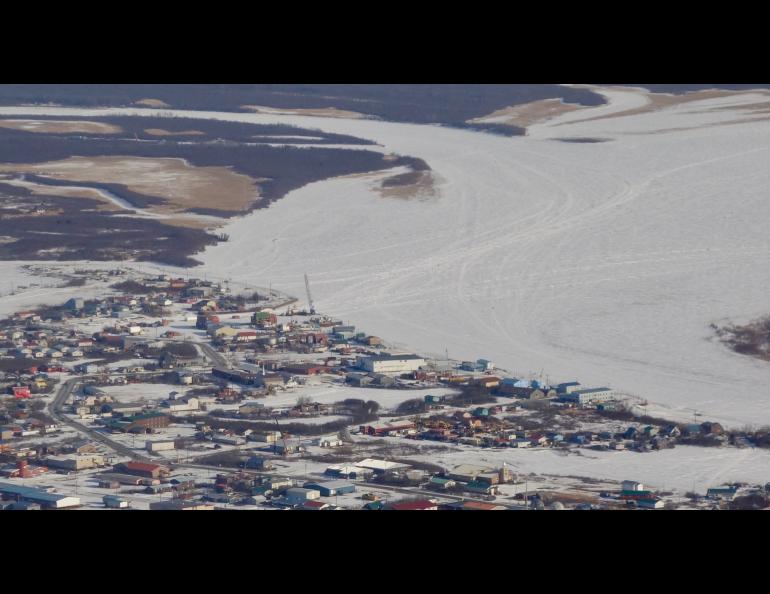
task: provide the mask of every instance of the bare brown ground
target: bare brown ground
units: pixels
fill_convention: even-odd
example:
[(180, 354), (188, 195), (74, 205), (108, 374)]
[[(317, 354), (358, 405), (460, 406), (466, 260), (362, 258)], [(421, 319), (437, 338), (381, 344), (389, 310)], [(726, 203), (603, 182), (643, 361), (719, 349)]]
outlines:
[(203, 135), (206, 133), (196, 130), (192, 130), (176, 132), (169, 131), (162, 129), (150, 128), (152, 129), (145, 129), (144, 132), (149, 135), (154, 136), (182, 136), (199, 135)]
[(337, 109), (332, 107), (326, 108), (304, 109), (276, 108), (256, 105), (240, 105), (241, 108), (250, 110), (259, 113), (279, 115), (296, 115), (322, 117), (357, 119), (363, 118), (366, 116), (358, 112)]
[(117, 126), (100, 122), (86, 121), (66, 121), (44, 120), (12, 119), (0, 119), (0, 127), (39, 133), (84, 133), (107, 134), (115, 134), (123, 131)]
[[(681, 95), (654, 93), (648, 93), (649, 103), (643, 106), (619, 112), (560, 123), (559, 125), (629, 116), (654, 112), (670, 107), (704, 100), (732, 96), (736, 96), (751, 93), (766, 93), (766, 91), (759, 90), (743, 91), (735, 91), (720, 89), (713, 89), (693, 92)], [(752, 106), (718, 106), (710, 109), (748, 109)], [(608, 87), (622, 89), (624, 87)]]
[(192, 208), (209, 208), (237, 212), (245, 211), (260, 195), (254, 179), (248, 176), (236, 173), (225, 167), (193, 167), (181, 158), (146, 158), (127, 156), (123, 157), (73, 157), (63, 160), (39, 164), (0, 164), (0, 172), (32, 173), (73, 182), (108, 183), (121, 184), (140, 194), (159, 197), (167, 201), (164, 205), (150, 205), (146, 211), (167, 214), (180, 213)]
[(145, 98), (135, 102), (136, 105), (140, 105), (149, 107), (160, 108), (167, 108), (172, 107), (166, 103), (161, 100), (149, 98)]
[(565, 103), (560, 99), (555, 98), (536, 101), (521, 105), (506, 107), (495, 111), (488, 115), (467, 120), (467, 123), (494, 123), (525, 128), (533, 124), (551, 119), (563, 113), (568, 113), (585, 107), (575, 104)]

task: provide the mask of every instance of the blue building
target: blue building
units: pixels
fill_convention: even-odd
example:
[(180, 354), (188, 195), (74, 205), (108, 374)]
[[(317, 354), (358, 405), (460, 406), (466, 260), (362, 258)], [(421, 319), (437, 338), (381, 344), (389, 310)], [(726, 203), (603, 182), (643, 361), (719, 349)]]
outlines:
[(329, 497), (348, 493), (352, 493), (356, 491), (355, 484), (342, 480), (336, 480), (332, 481), (304, 483), (303, 488), (316, 490), (320, 492), (322, 497)]

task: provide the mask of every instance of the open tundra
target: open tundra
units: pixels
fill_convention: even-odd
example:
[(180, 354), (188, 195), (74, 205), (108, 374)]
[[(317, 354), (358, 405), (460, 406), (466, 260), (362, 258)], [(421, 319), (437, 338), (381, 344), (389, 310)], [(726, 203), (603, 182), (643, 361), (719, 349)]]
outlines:
[[(644, 397), (677, 418), (691, 417), (693, 409), (728, 426), (770, 424), (770, 364), (733, 353), (713, 339), (710, 323), (743, 320), (769, 313), (770, 201), (766, 193), (770, 179), (770, 125), (765, 92), (732, 94), (644, 109), (651, 99), (640, 89), (600, 90), (610, 100), (607, 106), (572, 110), (531, 126), (524, 137), (504, 137), (464, 130), (358, 119), (178, 111), (174, 115), (262, 123), (287, 123), (375, 140), (383, 151), (423, 158), (432, 169), (433, 188), (410, 198), (384, 196), (379, 187), (388, 174), (350, 176), (307, 185), (268, 207), (231, 222), (223, 230), (232, 238), (198, 256), (205, 264), (191, 273), (277, 287), (299, 296), (304, 294), (303, 273), (308, 272), (318, 310), (346, 319), (369, 332), (429, 354), (448, 352), (454, 358), (487, 357), (509, 371), (543, 373), (555, 380), (578, 378), (585, 385), (604, 385)], [(91, 110), (25, 107), (0, 109), (0, 113), (89, 116), (151, 112), (137, 109)]]

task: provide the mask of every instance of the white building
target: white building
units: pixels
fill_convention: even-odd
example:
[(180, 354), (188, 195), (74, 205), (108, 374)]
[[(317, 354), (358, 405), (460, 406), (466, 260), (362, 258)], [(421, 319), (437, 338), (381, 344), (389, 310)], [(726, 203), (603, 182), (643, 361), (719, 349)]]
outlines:
[(623, 491), (643, 491), (644, 489), (643, 484), (635, 481), (626, 480), (622, 482), (621, 487)]
[(360, 368), (373, 373), (405, 373), (418, 370), (422, 366), (426, 364), (426, 359), (412, 354), (401, 355), (381, 354), (373, 356), (359, 356), (356, 360), (356, 367)]
[(611, 389), (604, 387), (592, 388), (575, 390), (570, 393), (564, 395), (562, 398), (567, 401), (582, 405), (608, 401), (616, 399), (616, 393)]
[(175, 442), (172, 440), (163, 440), (159, 441), (148, 441), (144, 444), (147, 451), (151, 452), (166, 451), (175, 449)]

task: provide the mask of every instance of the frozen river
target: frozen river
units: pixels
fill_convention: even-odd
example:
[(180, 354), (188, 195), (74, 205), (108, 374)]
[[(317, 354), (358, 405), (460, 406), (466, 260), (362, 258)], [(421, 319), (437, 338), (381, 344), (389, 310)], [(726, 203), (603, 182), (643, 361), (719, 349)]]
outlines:
[[(374, 189), (383, 175), (340, 178), (307, 185), (267, 208), (229, 223), (223, 230), (232, 238), (198, 255), (205, 265), (186, 272), (275, 287), (304, 298), (304, 272), (309, 276), (317, 308), (384, 338), (423, 352), (466, 358), (486, 357), (511, 372), (545, 374), (553, 381), (576, 379), (587, 385), (605, 385), (646, 398), (679, 418), (692, 417), (692, 409), (729, 425), (770, 424), (770, 365), (732, 353), (713, 340), (709, 323), (770, 314), (770, 234), (766, 231), (770, 220), (770, 122), (742, 110), (747, 104), (768, 100), (760, 93), (688, 103), (652, 113), (623, 116), (619, 111), (644, 105), (646, 99), (636, 91), (611, 91), (610, 105), (570, 113), (531, 128), (528, 136), (510, 138), (454, 129), (363, 120), (176, 111), (173, 115), (265, 123), (287, 123), (376, 140), (386, 151), (424, 158), (435, 172), (437, 195), (410, 199), (383, 197)], [(156, 113), (137, 109), (3, 108), (0, 113), (63, 115)], [(598, 138), (605, 142), (561, 142), (565, 138)]]

